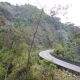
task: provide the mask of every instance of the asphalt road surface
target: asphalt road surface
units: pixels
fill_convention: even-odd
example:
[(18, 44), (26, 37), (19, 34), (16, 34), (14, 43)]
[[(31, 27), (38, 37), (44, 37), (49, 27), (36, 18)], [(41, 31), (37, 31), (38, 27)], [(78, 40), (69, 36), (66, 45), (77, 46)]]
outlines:
[(58, 65), (66, 68), (80, 73), (80, 67), (76, 65), (66, 62), (55, 57), (50, 54), (50, 52), (54, 51), (52, 50), (46, 50), (39, 53), (39, 55), (40, 57), (51, 61), (52, 62)]

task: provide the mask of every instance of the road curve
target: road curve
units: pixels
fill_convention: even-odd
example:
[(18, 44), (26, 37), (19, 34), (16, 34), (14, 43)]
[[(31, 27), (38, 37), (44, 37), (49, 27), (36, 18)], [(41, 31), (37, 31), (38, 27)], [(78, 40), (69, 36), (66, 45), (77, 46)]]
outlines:
[(39, 53), (39, 55), (40, 57), (45, 59), (49, 60), (54, 63), (65, 68), (75, 71), (80, 73), (80, 67), (70, 63), (66, 62), (55, 57), (50, 54), (50, 52), (54, 51), (52, 50), (46, 50)]

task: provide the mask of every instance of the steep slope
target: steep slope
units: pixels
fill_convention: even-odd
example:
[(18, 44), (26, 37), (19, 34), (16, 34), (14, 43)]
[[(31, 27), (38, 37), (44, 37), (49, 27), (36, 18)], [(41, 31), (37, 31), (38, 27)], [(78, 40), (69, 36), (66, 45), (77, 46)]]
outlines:
[[(60, 45), (56, 46), (59, 47), (60, 51), (63, 55), (63, 51), (61, 51), (61, 49), (63, 50), (63, 40), (71, 42), (71, 45), (74, 39), (74, 34), (80, 31), (80, 30), (77, 26), (71, 25), (71, 23), (64, 24), (59, 21), (61, 20), (57, 17), (52, 17), (47, 14), (43, 11), (40, 19), (40, 13), (41, 15), (42, 10), (37, 8), (36, 6), (33, 6), (29, 4), (21, 5), (11, 5), (10, 3), (6, 2), (0, 2), (0, 80), (4, 80), (4, 78), (8, 80), (25, 80), (26, 79), (27, 66), (28, 51), (29, 51), (32, 40), (36, 29), (38, 25), (39, 19), (41, 20), (40, 21), (37, 33), (36, 33), (32, 48), (31, 55), (30, 54), (31, 59), (29, 65), (31, 68), (31, 69), (28, 75), (27, 73), (27, 75), (31, 78), (27, 80), (41, 80), (42, 80), (42, 78), (43, 77), (43, 79), (44, 80), (44, 78), (43, 73), (45, 73), (44, 70), (49, 69), (49, 74), (52, 70), (52, 77), (53, 79), (53, 74), (55, 68), (56, 68), (53, 64), (50, 70), (50, 67), (48, 67), (50, 63), (46, 65), (46, 69), (44, 66), (45, 64), (41, 65), (43, 64), (39, 62), (38, 55), (37, 56), (38, 51), (42, 50), (46, 48), (53, 48), (53, 44), (55, 43), (59, 43)], [(71, 50), (69, 45), (69, 49), (67, 49), (68, 52), (70, 49), (70, 54), (72, 50), (72, 47)], [(51, 79), (50, 73), (48, 78), (48, 80), (52, 80)], [(78, 38), (77, 43), (79, 43), (80, 40)], [(59, 50), (57, 49), (56, 50), (59, 54)], [(78, 44), (78, 50), (80, 48)], [(79, 36), (79, 34), (75, 34), (78, 36)], [(70, 58), (69, 56), (66, 57)], [(54, 70), (53, 68), (54, 66)], [(42, 77), (40, 76), (42, 75)], [(58, 80), (57, 78), (56, 80)], [(73, 56), (72, 57), (73, 59)]]
[[(2, 18), (0, 18), (0, 22), (3, 22), (4, 26), (5, 25), (10, 23), (11, 26), (12, 24), (15, 29), (16, 30), (20, 33), (21, 37), (29, 44), (33, 36), (33, 34), (35, 31), (36, 26), (37, 26), (40, 15), (42, 10), (39, 9), (35, 6), (34, 6), (27, 4), (19, 6), (19, 5), (14, 6), (7, 2), (0, 2), (0, 10), (1, 14), (0, 15)], [(71, 27), (67, 26), (69, 25), (61, 23), (59, 18), (57, 17), (52, 17), (48, 15), (43, 11), (43, 13), (41, 19), (41, 23), (40, 21), (38, 32), (35, 39), (35, 44), (38, 45), (38, 44), (41, 45), (45, 45), (47, 47), (51, 47), (54, 42), (61, 42), (60, 38), (62, 37), (62, 33), (63, 35), (64, 33), (63, 37), (65, 38), (64, 36), (67, 36), (67, 39), (70, 39), (68, 38), (70, 34), (72, 35)], [(79, 27), (76, 27), (77, 30), (75, 31), (77, 32), (78, 29), (77, 28)], [(72, 27), (74, 29), (75, 27)], [(5, 21), (6, 19), (7, 21)], [(6, 22), (6, 24), (4, 23)]]

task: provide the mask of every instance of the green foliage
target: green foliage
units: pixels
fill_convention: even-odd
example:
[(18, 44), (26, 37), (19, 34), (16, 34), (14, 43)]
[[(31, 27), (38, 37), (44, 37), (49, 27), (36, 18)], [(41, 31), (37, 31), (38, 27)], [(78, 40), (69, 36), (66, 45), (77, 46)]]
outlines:
[(5, 24), (5, 18), (2, 12), (0, 10), (0, 26), (6, 25)]
[(0, 41), (0, 49), (4, 48), (3, 47), (3, 43), (4, 42)]
[(80, 38), (80, 32), (75, 34), (74, 35), (75, 40), (76, 39)]
[(52, 63), (50, 63), (50, 61), (43, 59), (41, 62), (41, 63), (43, 66), (42, 73), (46, 80), (47, 76), (50, 77), (50, 80), (53, 80), (54, 78), (55, 71), (56, 67), (57, 66)]
[(4, 68), (0, 66), (0, 80), (4, 80), (5, 70)]
[(78, 53), (80, 56), (80, 38), (79, 38), (75, 40), (76, 44), (76, 50), (77, 48), (76, 53)]
[(64, 49), (61, 44), (54, 43), (56, 44), (53, 45), (54, 49), (54, 53), (56, 53), (58, 55), (62, 55), (63, 56)]
[[(54, 78), (56, 66), (48, 61), (47, 60), (43, 60), (40, 62), (39, 63), (38, 53), (41, 52), (39, 51), (47, 48), (51, 48), (53, 43), (54, 43), (54, 48), (55, 48), (54, 52), (58, 55), (63, 57), (64, 48), (63, 47), (60, 42), (61, 42), (59, 37), (57, 35), (57, 31), (62, 29), (63, 30), (69, 34), (72, 41), (72, 42), (70, 42), (66, 43), (66, 53), (65, 58), (69, 59), (80, 60), (80, 57), (78, 57), (80, 53), (80, 39), (79, 35), (80, 35), (79, 31), (80, 29), (76, 27), (77, 28), (73, 27), (73, 29), (70, 24), (69, 27), (66, 23), (66, 25), (60, 22), (60, 18), (53, 16), (55, 17), (52, 17), (48, 15), (43, 11), (42, 17), (40, 23), (38, 31), (35, 38), (30, 57), (31, 58), (30, 61), (29, 66), (30, 64), (30, 70), (28, 74), (26, 74), (27, 70), (27, 65), (28, 51), (32, 41), (33, 35), (36, 29), (36, 27), (38, 23), (41, 12), (41, 9), (39, 9), (35, 6), (29, 5), (30, 4), (20, 5), (16, 5), (16, 6), (9, 4), (11, 3), (4, 2), (0, 2), (0, 80), (4, 80), (5, 74), (7, 71), (7, 80), (45, 80), (45, 79), (50, 80), (55, 80)], [(72, 37), (74, 37), (74, 42), (73, 42)], [(28, 76), (28, 79), (27, 78), (26, 76)], [(8, 72), (7, 70), (8, 67)], [(77, 34), (74, 34), (75, 33)]]

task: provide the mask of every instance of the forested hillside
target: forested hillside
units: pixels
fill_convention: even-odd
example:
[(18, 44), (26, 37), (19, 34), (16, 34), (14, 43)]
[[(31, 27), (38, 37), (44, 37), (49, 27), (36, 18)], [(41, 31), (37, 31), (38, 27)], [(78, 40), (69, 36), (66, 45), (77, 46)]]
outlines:
[[(55, 76), (55, 78), (54, 76), (56, 72), (57, 68), (54, 64), (50, 64), (50, 66), (48, 66), (49, 62), (44, 60), (43, 61), (38, 58), (38, 55), (39, 51), (46, 49), (53, 48), (55, 48), (55, 54), (57, 55), (71, 60), (78, 61), (80, 62), (80, 29), (78, 26), (74, 26), (74, 24), (70, 23), (65, 23), (65, 24), (60, 22), (60, 18), (54, 16), (50, 16), (44, 12), (44, 9), (42, 12), (42, 9), (39, 9), (35, 6), (29, 5), (31, 4), (19, 5), (11, 5), (10, 3), (6, 2), (0, 2), (0, 80), (43, 80), (47, 78), (48, 80), (53, 80), (54, 77), (54, 79), (55, 80), (61, 80), (61, 79), (60, 75), (59, 78)], [(28, 54), (30, 51), (30, 59), (29, 64), (27, 64), (29, 56)], [(36, 35), (34, 35), (37, 27), (38, 27), (38, 31), (37, 31)], [(29, 71), (27, 70), (28, 66), (30, 67)], [(33, 46), (32, 44), (33, 41)], [(33, 40), (34, 38), (34, 42)], [(48, 78), (47, 77), (48, 75)]]

